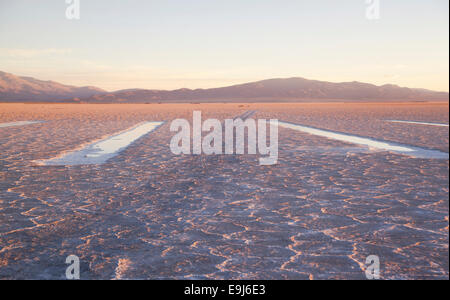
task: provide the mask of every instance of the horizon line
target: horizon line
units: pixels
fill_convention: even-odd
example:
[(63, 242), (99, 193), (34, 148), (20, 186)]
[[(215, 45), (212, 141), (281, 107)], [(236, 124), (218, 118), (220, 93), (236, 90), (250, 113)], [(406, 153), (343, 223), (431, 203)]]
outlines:
[(356, 80), (346, 81), (329, 81), (317, 79), (312, 79), (300, 76), (279, 77), (275, 77), (262, 79), (257, 79), (250, 81), (243, 82), (229, 85), (223, 85), (214, 87), (206, 88), (199, 87), (197, 88), (192, 88), (182, 87), (171, 89), (145, 88), (133, 88), (133, 87), (114, 90), (110, 90), (102, 88), (97, 85), (76, 85), (65, 83), (62, 81), (51, 79), (42, 79), (34, 77), (27, 75), (21, 75), (5, 71), (0, 70), (0, 73), (4, 73), (9, 74), (22, 78), (26, 77), (31, 78), (42, 81), (47, 81), (69, 86), (81, 88), (89, 87), (94, 88), (100, 89), (108, 93), (113, 93), (122, 91), (133, 90), (165, 91), (192, 90), (192, 91), (199, 90), (204, 90), (222, 88), (230, 87), (259, 82), (271, 80), (303, 79), (305, 80), (312, 81), (331, 83), (339, 84), (348, 83), (360, 83), (367, 84), (379, 87), (390, 85), (402, 88), (424, 90), (441, 93), (445, 93), (449, 94), (449, 90), (444, 91), (442, 90), (434, 90), (426, 88), (418, 87), (411, 87), (390, 83), (377, 84), (375, 83)]

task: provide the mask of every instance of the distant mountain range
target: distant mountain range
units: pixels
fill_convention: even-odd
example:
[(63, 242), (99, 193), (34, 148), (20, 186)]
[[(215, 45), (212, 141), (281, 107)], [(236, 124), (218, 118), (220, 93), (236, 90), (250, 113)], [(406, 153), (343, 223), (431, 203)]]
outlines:
[(0, 71), (0, 102), (56, 102), (60, 101), (65, 102), (69, 99), (90, 97), (94, 95), (107, 93), (103, 90), (95, 87), (78, 87), (66, 85), (51, 81), (45, 81), (39, 80), (29, 77), (21, 77)]
[(72, 102), (95, 103), (143, 103), (188, 102), (285, 102), (293, 102), (348, 101), (449, 101), (449, 93), (420, 89), (407, 88), (389, 84), (380, 86), (366, 83), (356, 82), (333, 83), (301, 78), (272, 79), (220, 88), (202, 89), (153, 90), (139, 89), (132, 89), (109, 92), (93, 87), (77, 87), (64, 85), (50, 81), (43, 81), (28, 77), (19, 77), (8, 73), (0, 72), (0, 102)]

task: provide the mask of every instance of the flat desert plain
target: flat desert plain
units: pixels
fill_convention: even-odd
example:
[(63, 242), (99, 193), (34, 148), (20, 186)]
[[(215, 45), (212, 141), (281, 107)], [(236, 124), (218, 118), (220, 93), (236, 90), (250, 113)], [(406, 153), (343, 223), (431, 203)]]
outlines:
[[(179, 118), (191, 120), (194, 109), (202, 111), (203, 119), (214, 118), (221, 120), (236, 117), (253, 110), (253, 119), (273, 119), (347, 134), (449, 153), (448, 103), (418, 103), (219, 104), (0, 104), (0, 124), (27, 121), (43, 121), (19, 126), (0, 126), (0, 279), (65, 279), (66, 257), (73, 254), (80, 258), (82, 279), (365, 279), (366, 257), (373, 255), (379, 256), (381, 279), (449, 279), (449, 160), (418, 157), (372, 148), (280, 127), (278, 164), (260, 167), (257, 155), (173, 155), (169, 147), (174, 132), (170, 132), (170, 121)], [(79, 165), (41, 165), (35, 162), (53, 158), (91, 142), (127, 129), (143, 122), (166, 121), (162, 126), (138, 139), (116, 156), (101, 164)], [(417, 123), (393, 122), (389, 120), (412, 121)], [(440, 126), (418, 123), (436, 123)]]

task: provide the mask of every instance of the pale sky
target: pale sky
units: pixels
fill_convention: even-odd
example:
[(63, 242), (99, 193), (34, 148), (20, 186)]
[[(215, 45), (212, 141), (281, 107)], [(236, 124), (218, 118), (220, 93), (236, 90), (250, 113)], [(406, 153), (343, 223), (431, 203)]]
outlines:
[(448, 91), (449, 71), (449, 0), (380, 0), (380, 19), (372, 20), (366, 19), (366, 0), (115, 0), (80, 0), (80, 20), (66, 20), (66, 0), (0, 0), (0, 71), (80, 86), (91, 85), (110, 90), (133, 88), (164, 89), (217, 87), (271, 78), (296, 77), (338, 82), (347, 81), (362, 81), (379, 85), (389, 83), (410, 87)]

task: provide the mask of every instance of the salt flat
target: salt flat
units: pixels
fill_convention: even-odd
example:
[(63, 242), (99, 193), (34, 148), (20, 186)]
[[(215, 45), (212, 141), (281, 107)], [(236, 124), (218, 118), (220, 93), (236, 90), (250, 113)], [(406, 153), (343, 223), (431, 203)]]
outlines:
[(0, 128), (12, 127), (21, 126), (29, 125), (34, 124), (41, 123), (41, 121), (18, 121), (14, 122), (0, 123)]
[(305, 132), (309, 134), (315, 135), (331, 139), (365, 146), (376, 149), (388, 151), (419, 158), (449, 159), (449, 154), (447, 153), (436, 150), (432, 150), (411, 146), (398, 144), (398, 143), (386, 141), (380, 141), (375, 139), (364, 137), (325, 130), (286, 122), (279, 122), (279, 126), (299, 131)]
[(36, 163), (43, 165), (73, 165), (96, 164), (101, 164), (114, 157), (121, 151), (143, 136), (154, 130), (163, 124), (163, 122), (146, 122), (109, 137), (104, 138), (99, 141), (96, 141), (84, 146), (80, 149), (68, 152), (54, 158), (46, 160), (36, 161)]
[(408, 121), (402, 120), (385, 120), (388, 122), (399, 123), (412, 124), (421, 125), (436, 126), (445, 127), (449, 127), (449, 125), (447, 124), (436, 123), (426, 122)]
[(275, 118), (287, 122), (334, 132), (448, 153), (448, 127), (410, 125), (388, 122), (384, 120), (419, 120), (425, 122), (448, 123), (448, 104), (421, 103), (363, 104), (336, 103), (308, 104), (215, 104), (94, 105), (74, 104), (0, 105), (0, 123), (15, 120), (46, 120), (38, 126), (23, 126), (0, 131), (0, 279), (65, 279), (66, 256), (75, 254), (81, 258), (81, 279), (184, 279), (366, 279), (363, 270), (366, 257), (373, 254), (380, 257), (382, 279), (449, 279), (448, 239), (449, 193), (448, 160), (419, 158), (388, 151), (367, 151), (367, 147), (280, 127), (278, 164), (271, 166), (260, 166), (255, 155), (172, 155), (169, 146), (172, 135), (168, 126), (162, 126), (135, 141), (102, 164), (88, 165), (36, 165), (34, 161), (48, 159), (105, 137), (111, 137), (150, 120), (191, 119), (193, 110), (201, 110), (203, 118), (231, 119), (248, 111), (256, 111), (252, 118)]

